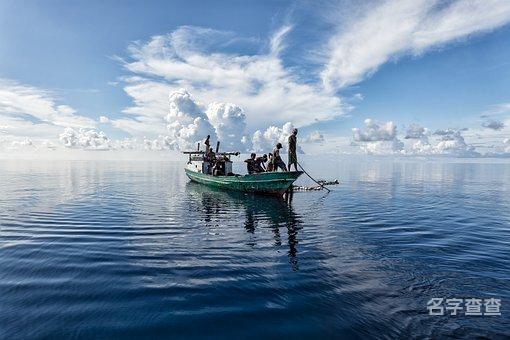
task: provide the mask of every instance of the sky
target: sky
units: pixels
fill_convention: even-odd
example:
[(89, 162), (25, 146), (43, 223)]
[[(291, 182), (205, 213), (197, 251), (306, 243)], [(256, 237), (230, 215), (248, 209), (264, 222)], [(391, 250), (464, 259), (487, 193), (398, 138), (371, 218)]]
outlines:
[(0, 0), (0, 155), (51, 154), (100, 151), (113, 156), (128, 152), (152, 152), (156, 155), (193, 148), (208, 134), (222, 142), (222, 149), (267, 152), (278, 142), (284, 143), (293, 128), (298, 128), (300, 149), (309, 154), (355, 154), (475, 157), (510, 157), (510, 2), (505, 0), (283, 1), (21, 1)]

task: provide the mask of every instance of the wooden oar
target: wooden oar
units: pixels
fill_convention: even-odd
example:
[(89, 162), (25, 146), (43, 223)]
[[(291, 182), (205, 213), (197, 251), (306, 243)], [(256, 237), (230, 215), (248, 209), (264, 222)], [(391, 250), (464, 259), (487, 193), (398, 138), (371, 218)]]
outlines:
[(308, 174), (304, 168), (303, 168), (299, 162), (297, 162), (297, 163), (303, 172), (311, 179), (322, 188), (328, 191), (328, 194), (331, 190), (326, 187), (322, 184), (315, 180), (312, 176)]

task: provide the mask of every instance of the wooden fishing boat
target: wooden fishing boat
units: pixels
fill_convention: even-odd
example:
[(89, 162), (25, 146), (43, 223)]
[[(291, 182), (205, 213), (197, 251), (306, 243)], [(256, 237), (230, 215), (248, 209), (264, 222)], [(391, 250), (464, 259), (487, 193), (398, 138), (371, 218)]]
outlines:
[(213, 187), (224, 189), (237, 191), (271, 195), (277, 195), (281, 196), (303, 172), (301, 171), (277, 172), (265, 172), (253, 174), (242, 175), (233, 173), (231, 155), (239, 155), (239, 152), (233, 152), (215, 153), (214, 158), (221, 161), (213, 161), (217, 165), (213, 167), (213, 162), (204, 151), (186, 151), (182, 153), (189, 155), (189, 160), (185, 168), (186, 175), (193, 181)]

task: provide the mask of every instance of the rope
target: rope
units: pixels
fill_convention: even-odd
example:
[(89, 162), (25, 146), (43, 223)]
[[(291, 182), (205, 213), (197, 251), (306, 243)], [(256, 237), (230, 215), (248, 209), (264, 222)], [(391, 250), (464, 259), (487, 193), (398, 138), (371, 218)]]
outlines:
[(331, 189), (329, 189), (322, 184), (315, 180), (312, 176), (308, 174), (304, 168), (303, 168), (299, 162), (297, 162), (297, 163), (303, 172), (311, 179), (322, 188), (328, 191), (329, 194), (330, 190)]

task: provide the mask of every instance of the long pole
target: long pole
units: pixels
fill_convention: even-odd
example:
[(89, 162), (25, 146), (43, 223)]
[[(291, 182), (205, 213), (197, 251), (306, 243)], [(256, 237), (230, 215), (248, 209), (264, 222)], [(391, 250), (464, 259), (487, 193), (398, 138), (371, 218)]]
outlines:
[(311, 179), (322, 188), (328, 191), (328, 194), (331, 190), (326, 187), (322, 184), (315, 180), (312, 176), (308, 174), (304, 168), (303, 168), (299, 162), (297, 162), (297, 163), (303, 172)]

